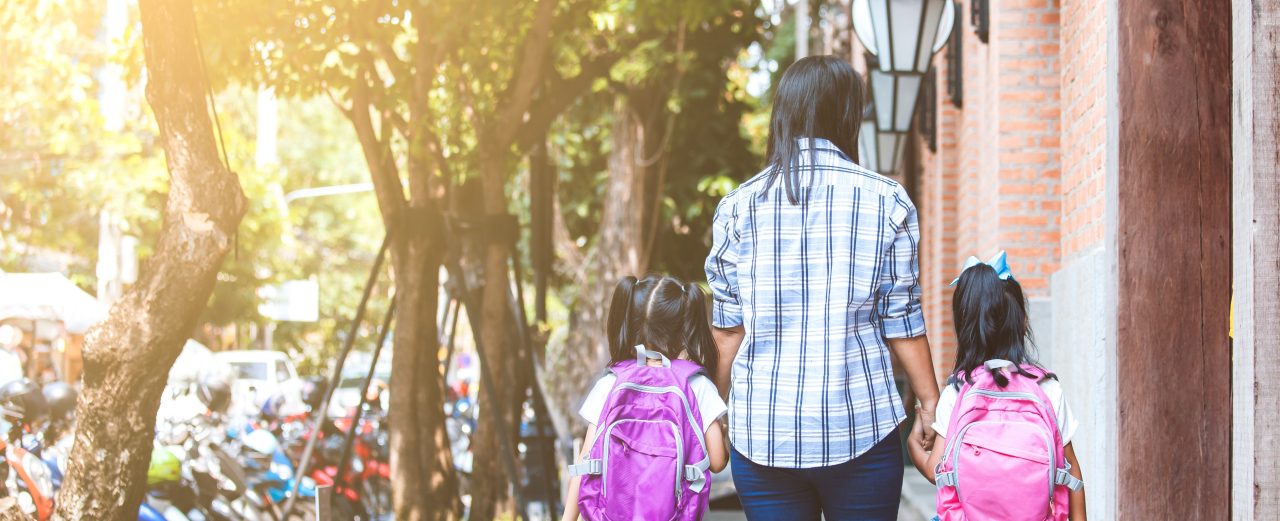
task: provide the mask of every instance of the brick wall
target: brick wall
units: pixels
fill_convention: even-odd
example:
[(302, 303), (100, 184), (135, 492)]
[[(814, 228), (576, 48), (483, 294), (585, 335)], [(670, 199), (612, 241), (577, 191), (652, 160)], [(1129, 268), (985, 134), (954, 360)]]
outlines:
[(948, 96), (945, 85), (950, 66), (944, 58), (935, 62), (938, 84), (937, 151), (933, 152), (920, 143), (922, 170), (933, 174), (921, 176), (917, 204), (922, 232), (921, 262), (923, 302), (930, 340), (935, 349), (935, 371), (941, 382), (954, 364), (955, 335), (950, 305), (952, 292), (949, 284), (954, 276), (952, 272), (962, 259), (957, 248), (957, 213), (960, 155), (958, 150), (961, 112)]
[(943, 52), (934, 58), (938, 82), (938, 151), (922, 148), (919, 188), (923, 237), (922, 268), (926, 313), (939, 376), (948, 374), (954, 362), (955, 341), (950, 309), (952, 291), (947, 287), (967, 255), (988, 256), (1001, 249), (1007, 249), (1014, 272), (1031, 299), (1049, 298), (1049, 277), (1058, 269), (1062, 248), (1063, 199), (1059, 184), (1062, 177), (1062, 97), (1063, 75), (1060, 69), (1060, 6), (1056, 0), (993, 0), (988, 43), (983, 43), (974, 33), (966, 1), (960, 8), (963, 54), (963, 108), (956, 108), (946, 96), (947, 61)]
[(1107, 66), (1106, 11), (1102, 3), (1091, 0), (1064, 0), (1062, 10), (1061, 48), (1062, 52), (1062, 133), (1063, 137), (1062, 220), (1062, 253), (1065, 260), (1102, 243), (1103, 235), (1105, 142), (1106, 138), (1105, 73)]
[(998, 248), (1007, 250), (1016, 276), (1030, 297), (1048, 297), (1048, 279), (1057, 269), (1059, 256), (1060, 200), (1060, 137), (1059, 8), (1055, 0), (991, 1), (993, 8), (990, 44), (993, 64), (992, 75), (997, 105), (992, 109), (997, 119), (993, 133), (973, 146), (996, 146), (999, 195)]

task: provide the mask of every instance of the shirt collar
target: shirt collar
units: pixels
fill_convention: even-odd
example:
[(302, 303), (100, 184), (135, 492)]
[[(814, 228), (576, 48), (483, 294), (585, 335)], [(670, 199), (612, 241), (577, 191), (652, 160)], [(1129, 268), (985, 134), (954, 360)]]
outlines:
[(842, 150), (829, 140), (824, 138), (813, 138), (811, 147), (810, 145), (810, 139), (802, 137), (797, 139), (799, 143), (801, 152), (805, 152), (811, 149), (818, 150), (824, 150), (836, 153), (843, 159), (852, 161)]

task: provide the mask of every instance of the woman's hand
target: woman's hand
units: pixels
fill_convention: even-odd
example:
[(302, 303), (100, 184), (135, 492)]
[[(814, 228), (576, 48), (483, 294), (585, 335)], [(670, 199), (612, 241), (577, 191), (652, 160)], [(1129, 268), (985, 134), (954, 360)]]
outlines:
[(919, 432), (920, 436), (920, 440), (925, 450), (932, 450), (934, 442), (935, 433), (933, 429), (933, 425), (936, 419), (936, 400), (930, 403), (922, 403), (916, 406), (916, 419), (912, 430), (913, 434)]
[(932, 427), (936, 406), (940, 392), (933, 370), (933, 364), (928, 340), (926, 336), (909, 338), (888, 339), (889, 344), (897, 358), (907, 377), (911, 390), (920, 402), (918, 409), (920, 416), (917, 421), (923, 429), (923, 437), (926, 448), (931, 448), (935, 434)]

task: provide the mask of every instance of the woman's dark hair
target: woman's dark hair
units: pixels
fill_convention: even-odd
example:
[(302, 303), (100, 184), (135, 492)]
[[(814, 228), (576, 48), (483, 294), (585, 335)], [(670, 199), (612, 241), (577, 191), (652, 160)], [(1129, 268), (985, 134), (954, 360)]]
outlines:
[[(955, 372), (956, 379), (972, 383), (972, 371), (983, 367), (988, 360), (1001, 359), (1012, 362), (1011, 371), (1030, 377), (1036, 377), (1022, 369), (1024, 365), (1038, 366), (1032, 355), (1033, 346), (1028, 318), (1026, 299), (1019, 283), (1015, 279), (1001, 280), (991, 265), (977, 264), (967, 269), (961, 274), (954, 293), (952, 305), (958, 344)], [(986, 368), (1001, 388), (1009, 383), (1007, 377), (1001, 370)]]
[(794, 205), (798, 200), (798, 192), (801, 179), (801, 155), (805, 146), (811, 150), (810, 165), (816, 162), (815, 137), (829, 140), (854, 162), (858, 161), (858, 133), (862, 119), (864, 103), (862, 80), (848, 62), (832, 56), (813, 56), (801, 59), (790, 66), (781, 78), (774, 96), (767, 153), (769, 173), (768, 186), (782, 176), (788, 198)]
[(714, 368), (718, 360), (718, 352), (711, 334), (706, 297), (702, 289), (694, 283), (686, 283), (674, 277), (651, 275), (639, 280), (630, 276), (622, 278), (616, 287), (610, 307), (606, 330), (612, 364), (635, 358), (635, 346), (644, 345), (646, 349), (659, 351), (670, 359), (676, 359), (681, 352), (688, 351), (688, 359), (706, 368)]

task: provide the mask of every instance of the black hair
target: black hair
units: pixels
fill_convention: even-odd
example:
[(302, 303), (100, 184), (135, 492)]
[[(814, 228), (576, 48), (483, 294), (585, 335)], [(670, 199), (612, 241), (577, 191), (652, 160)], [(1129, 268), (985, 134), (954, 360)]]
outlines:
[[(984, 367), (985, 362), (995, 359), (1008, 360), (1014, 364), (1010, 371), (1029, 377), (1036, 377), (1022, 369), (1027, 365), (1039, 367), (1032, 354), (1033, 344), (1027, 311), (1027, 301), (1019, 283), (1012, 278), (1001, 280), (991, 265), (977, 264), (965, 270), (959, 278), (953, 297), (952, 307), (958, 344), (954, 376), (956, 385), (961, 380), (972, 384), (972, 371)], [(1004, 388), (1008, 383), (1008, 377), (1000, 370), (987, 368), (998, 385)]]
[[(828, 139), (854, 162), (858, 161), (858, 132), (863, 118), (864, 96), (861, 78), (848, 62), (833, 56), (811, 56), (799, 60), (790, 66), (782, 76), (774, 96), (767, 151), (769, 175), (767, 187), (782, 176), (788, 198), (792, 204), (797, 203), (801, 178), (800, 157), (805, 147), (811, 150), (810, 166), (816, 162), (815, 138)], [(807, 141), (802, 147), (801, 138)]]
[(671, 359), (678, 358), (682, 352), (688, 352), (688, 359), (706, 368), (714, 368), (719, 359), (710, 328), (707, 297), (699, 285), (669, 276), (650, 275), (641, 280), (630, 276), (622, 278), (616, 287), (610, 307), (606, 328), (612, 365), (622, 361), (635, 358), (634, 346), (643, 345), (650, 350), (656, 350)]

